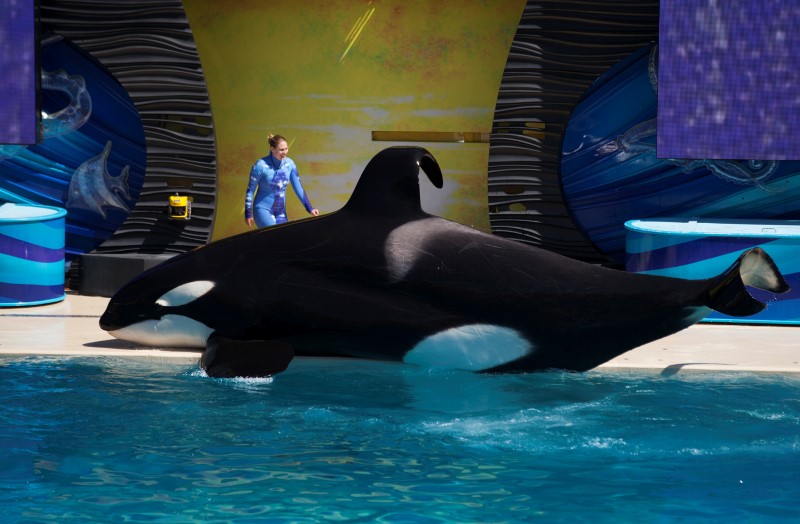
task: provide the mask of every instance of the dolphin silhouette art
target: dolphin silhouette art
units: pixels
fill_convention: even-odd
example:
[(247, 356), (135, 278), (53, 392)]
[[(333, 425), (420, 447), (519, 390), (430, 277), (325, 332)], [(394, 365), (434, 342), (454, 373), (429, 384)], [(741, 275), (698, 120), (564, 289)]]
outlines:
[(205, 348), (200, 364), (210, 377), (267, 376), (286, 369), (294, 355), (356, 357), (489, 372), (525, 372), (555, 369), (586, 371), (638, 346), (692, 326), (713, 309), (728, 315), (745, 316), (759, 312), (766, 306), (749, 295), (745, 285), (779, 293), (789, 289), (771, 258), (759, 247), (744, 252), (730, 268), (717, 277), (705, 280), (690, 280), (631, 273), (589, 264), (473, 229), (422, 211), (418, 174), (421, 168), (437, 188), (443, 185), (441, 169), (431, 153), (419, 147), (391, 147), (377, 154), (367, 165), (345, 207), (333, 213), (228, 237), (174, 257), (132, 279), (112, 297), (99, 325), (115, 337), (151, 346)]

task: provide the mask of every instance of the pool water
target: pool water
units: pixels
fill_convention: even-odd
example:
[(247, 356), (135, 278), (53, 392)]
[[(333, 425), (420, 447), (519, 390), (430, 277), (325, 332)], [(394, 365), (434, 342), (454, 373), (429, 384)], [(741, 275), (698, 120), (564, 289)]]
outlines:
[(489, 376), (455, 371), (432, 371), (408, 365), (348, 360), (300, 359), (272, 380), (210, 379), (194, 365), (110, 358), (0, 358), (0, 502), (2, 522), (276, 522), (488, 523), (511, 522), (795, 522), (800, 514), (800, 376), (694, 372), (660, 375), (654, 372), (613, 371)]

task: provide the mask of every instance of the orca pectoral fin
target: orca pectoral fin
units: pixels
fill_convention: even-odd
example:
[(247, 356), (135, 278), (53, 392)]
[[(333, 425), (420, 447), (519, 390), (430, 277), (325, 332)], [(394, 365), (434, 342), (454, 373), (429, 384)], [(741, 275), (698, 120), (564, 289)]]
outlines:
[(201, 366), (210, 377), (219, 378), (248, 377), (264, 377), (273, 375), (286, 370), (294, 355), (293, 347), (288, 343), (277, 340), (237, 340), (212, 334), (207, 341), (207, 347), (201, 358)]
[(709, 292), (710, 298), (709, 307), (724, 314), (734, 316), (747, 316), (755, 314), (763, 310), (767, 305), (752, 297), (745, 286), (752, 287), (775, 293), (785, 293), (790, 289), (771, 257), (761, 248), (757, 247), (744, 252), (731, 267), (713, 281), (713, 285)]

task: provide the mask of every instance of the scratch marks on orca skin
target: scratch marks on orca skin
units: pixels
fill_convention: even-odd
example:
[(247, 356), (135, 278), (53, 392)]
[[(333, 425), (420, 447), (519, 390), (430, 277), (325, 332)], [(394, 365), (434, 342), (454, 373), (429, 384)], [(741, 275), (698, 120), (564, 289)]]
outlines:
[(436, 219), (423, 219), (406, 223), (392, 230), (386, 239), (384, 246), (384, 252), (391, 284), (402, 281), (420, 259), (431, 254), (422, 248), (431, 236), (431, 221)]
[[(425, 257), (433, 258), (436, 256), (428, 249), (436, 247), (435, 242), (440, 242), (440, 238), (445, 239), (449, 236), (459, 235), (463, 236), (473, 231), (465, 226), (436, 217), (432, 217), (413, 221), (404, 224), (392, 230), (386, 239), (384, 246), (384, 253), (387, 264), (390, 282), (394, 284), (405, 279), (410, 271)], [(483, 250), (480, 242), (470, 241), (459, 250), (459, 254), (472, 249)], [(443, 260), (439, 260), (439, 270), (449, 271), (447, 265)]]

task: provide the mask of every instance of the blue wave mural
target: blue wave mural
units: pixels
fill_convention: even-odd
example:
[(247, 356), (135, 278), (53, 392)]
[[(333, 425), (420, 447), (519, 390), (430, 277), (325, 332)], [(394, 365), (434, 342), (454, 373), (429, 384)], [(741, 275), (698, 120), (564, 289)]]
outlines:
[(625, 221), (658, 217), (703, 217), (789, 220), (800, 217), (800, 161), (764, 161), (756, 159), (696, 160), (657, 158), (656, 127), (658, 77), (658, 55), (656, 46), (647, 46), (632, 54), (597, 79), (573, 111), (563, 137), (560, 166), (562, 189), (567, 207), (578, 227), (601, 251), (621, 265), (625, 262)]
[(92, 250), (113, 234), (125, 220), (139, 196), (144, 179), (146, 163), (146, 147), (143, 127), (138, 112), (126, 91), (102, 65), (63, 38), (52, 36), (43, 39), (41, 56), (42, 76), (42, 142), (33, 146), (0, 145), (0, 202), (36, 204), (63, 208), (67, 210), (65, 233), (66, 240), (65, 253), (68, 260)]

